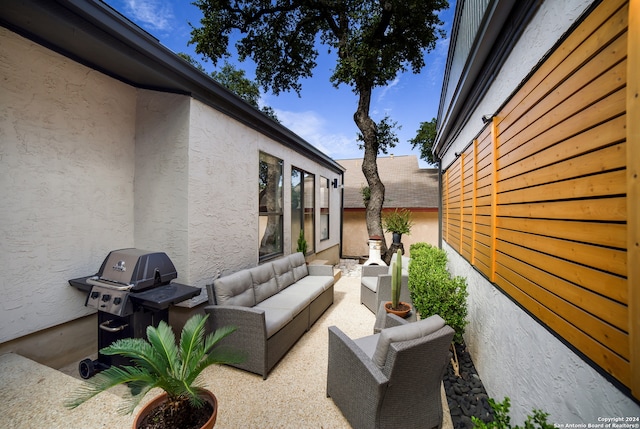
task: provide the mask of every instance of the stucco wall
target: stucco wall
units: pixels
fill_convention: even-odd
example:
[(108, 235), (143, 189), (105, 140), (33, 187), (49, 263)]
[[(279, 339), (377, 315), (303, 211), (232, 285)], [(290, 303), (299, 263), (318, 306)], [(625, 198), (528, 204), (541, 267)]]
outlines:
[(135, 180), (135, 247), (156, 251), (165, 251), (171, 259), (178, 272), (178, 280), (188, 285), (190, 280), (188, 266), (189, 255), (187, 230), (188, 226), (189, 125), (190, 97), (182, 95), (162, 93), (154, 91), (138, 90), (136, 115)]
[(511, 400), (511, 416), (514, 423), (521, 424), (534, 407), (550, 413), (549, 422), (558, 424), (577, 423), (600, 423), (598, 417), (623, 417), (640, 416), (640, 407), (620, 391), (570, 349), (491, 284), (446, 243), (442, 246), (448, 253), (450, 270), (455, 275), (465, 276), (470, 294), (468, 298), (469, 322), (464, 337), (476, 368), (489, 396), (501, 401), (507, 395)]
[[(469, 323), (465, 337), (477, 369), (489, 395), (499, 400), (507, 396), (512, 399), (512, 422), (521, 424), (534, 407), (550, 413), (549, 421), (556, 424), (579, 423), (599, 423), (598, 417), (640, 416), (640, 407), (498, 290), (445, 243), (443, 246), (449, 255), (451, 269), (454, 274), (467, 277), (469, 288)], [(455, 153), (460, 152), (478, 133), (483, 125), (480, 119), (482, 115), (494, 112), (525, 78), (530, 71), (589, 6), (588, 2), (577, 0), (543, 2), (506, 63), (495, 78), (495, 83), (490, 89), (453, 145), (443, 157), (443, 165), (447, 167), (455, 158)]]
[(109, 249), (133, 246), (133, 205), (135, 105), (136, 91), (130, 87), (61, 56), (0, 27), (0, 202), (0, 292), (2, 309), (0, 313), (0, 343), (90, 313), (84, 305), (86, 295), (69, 286), (68, 279), (95, 273)]
[[(363, 256), (369, 254), (368, 240), (368, 234), (366, 226), (366, 217), (364, 209), (360, 211), (350, 210), (344, 212), (343, 245), (342, 256), (349, 257)], [(414, 223), (410, 235), (403, 235), (401, 240), (407, 253), (410, 249), (410, 245), (419, 242), (426, 242), (436, 246), (438, 245), (438, 212), (423, 212), (417, 211), (412, 213), (412, 219)], [(392, 233), (385, 233), (386, 245), (390, 246), (392, 242)]]

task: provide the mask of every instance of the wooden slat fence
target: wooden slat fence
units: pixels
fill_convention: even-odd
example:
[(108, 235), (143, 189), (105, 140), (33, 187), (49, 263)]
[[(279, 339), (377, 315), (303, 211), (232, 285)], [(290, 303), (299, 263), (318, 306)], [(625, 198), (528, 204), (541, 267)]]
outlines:
[(475, 139), (443, 173), (443, 239), (513, 299), (598, 366), (626, 386), (632, 388), (630, 313), (628, 286), (627, 221), (629, 201), (627, 197), (627, 49), (629, 3), (621, 0), (602, 2), (538, 68)]

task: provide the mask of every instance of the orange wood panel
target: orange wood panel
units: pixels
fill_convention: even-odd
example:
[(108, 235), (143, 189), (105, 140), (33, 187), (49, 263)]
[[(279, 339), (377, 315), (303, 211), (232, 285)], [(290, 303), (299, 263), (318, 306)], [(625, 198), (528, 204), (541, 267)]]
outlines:
[(640, 79), (637, 78), (640, 74), (640, 0), (631, 0), (629, 9), (628, 66), (627, 75), (635, 77), (627, 82), (627, 139), (628, 143), (627, 154), (627, 197), (629, 201), (627, 217), (628, 231), (628, 283), (630, 302), (630, 310), (629, 315), (630, 323), (631, 360), (632, 370), (630, 386), (632, 393), (636, 398), (640, 398), (640, 262), (640, 209)]
[(626, 305), (628, 304), (627, 280), (623, 277), (610, 274), (569, 261), (563, 260), (550, 255), (531, 250), (518, 245), (502, 241), (498, 241), (498, 251), (535, 266), (543, 268), (547, 272), (572, 283)]
[[(583, 132), (579, 131), (585, 124), (574, 120), (575, 127), (567, 127), (566, 123), (556, 127), (544, 133), (537, 139), (549, 142), (560, 141), (557, 143), (535, 154), (528, 145), (520, 147), (515, 150), (520, 152), (519, 160), (503, 168), (499, 168), (499, 177), (500, 181), (560, 162), (612, 144), (624, 142), (626, 137), (626, 116), (622, 115), (614, 118)], [(619, 102), (616, 114), (624, 113), (624, 105)], [(533, 147), (537, 146), (536, 142), (530, 142)], [(515, 159), (516, 155), (508, 157)], [(552, 134), (553, 129), (558, 131)], [(586, 110), (591, 113), (591, 108)], [(565, 139), (569, 135), (574, 136)]]
[(547, 308), (519, 289), (506, 279), (498, 275), (496, 284), (552, 329), (589, 357), (597, 364), (620, 381), (628, 384), (630, 379), (630, 367), (629, 362), (600, 343), (587, 334)]
[[(509, 281), (525, 293), (575, 326), (586, 332), (598, 341), (628, 360), (630, 355), (626, 320), (623, 324), (625, 330), (620, 329), (607, 320), (600, 317), (601, 315), (610, 316), (601, 308), (605, 307), (617, 315), (615, 322), (628, 318), (627, 307), (605, 299), (600, 299), (594, 294), (588, 297), (602, 306), (598, 307), (593, 301), (588, 309), (578, 305), (578, 302), (566, 298), (580, 298), (580, 291), (568, 284), (562, 285), (551, 290), (539, 286), (535, 280), (544, 279), (545, 273), (535, 268), (522, 263), (505, 255), (500, 260), (506, 264), (497, 264), (498, 274)], [(589, 309), (599, 310), (598, 314), (590, 312)], [(565, 292), (565, 296), (561, 296), (556, 292)], [(589, 301), (585, 300), (581, 302), (589, 304)]]
[(498, 217), (497, 222), (497, 227), (501, 229), (507, 229), (563, 239), (622, 249), (626, 249), (627, 231), (626, 224), (582, 222), (559, 220), (512, 218)]
[[(605, 196), (626, 195), (626, 170), (609, 171), (605, 173), (564, 180), (565, 176), (577, 174), (573, 169), (566, 168), (565, 162), (543, 171), (537, 171), (527, 176), (526, 180), (531, 182), (528, 187), (521, 187), (524, 183), (519, 186), (513, 182), (519, 182), (518, 177), (503, 185), (507, 187), (512, 187), (517, 190), (502, 192), (498, 195), (498, 204), (507, 204), (582, 198), (586, 199)], [(613, 152), (614, 163), (624, 157), (623, 145), (619, 145), (611, 150), (599, 151), (571, 161), (576, 166), (575, 170), (579, 171), (583, 168), (589, 172), (598, 171), (588, 168), (596, 164), (606, 163), (610, 160), (604, 155)], [(610, 166), (611, 168), (604, 167), (599, 171), (606, 171), (616, 167)], [(551, 177), (560, 181), (548, 183)]]
[(521, 204), (503, 205), (500, 206), (500, 215), (508, 217), (521, 217), (547, 219), (566, 219), (584, 221), (597, 221), (622, 222), (626, 221), (627, 201), (625, 197), (616, 197), (612, 198), (605, 198), (593, 200), (583, 200), (552, 202), (530, 203)]
[[(549, 90), (545, 87), (541, 89), (536, 94), (536, 87), (543, 85), (548, 81), (557, 83), (557, 79), (550, 79), (549, 77), (554, 70), (565, 61), (565, 59), (580, 47), (593, 33), (606, 24), (611, 17), (617, 14), (618, 10), (626, 4), (626, 0), (610, 0), (601, 4), (594, 12), (587, 16), (580, 26), (573, 31), (556, 51), (546, 60), (523, 86), (516, 96), (509, 100), (501, 112), (501, 118), (505, 119), (514, 117), (518, 118), (519, 116), (515, 109), (519, 107), (521, 111), (525, 111), (540, 98), (539, 92), (545, 93)], [(533, 102), (527, 102), (526, 97), (529, 93)]]

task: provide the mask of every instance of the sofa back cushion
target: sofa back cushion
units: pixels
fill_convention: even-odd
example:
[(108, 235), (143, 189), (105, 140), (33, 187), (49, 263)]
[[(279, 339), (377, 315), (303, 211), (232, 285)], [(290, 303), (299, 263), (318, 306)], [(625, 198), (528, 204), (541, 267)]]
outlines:
[(301, 252), (298, 252), (293, 254), (288, 257), (289, 261), (290, 261), (293, 272), (294, 280), (296, 282), (301, 279), (308, 275), (308, 271), (306, 263), (304, 256)]
[(249, 307), (253, 307), (256, 303), (253, 285), (251, 276), (248, 270), (243, 270), (215, 280), (213, 284), (217, 305), (236, 305)]
[(434, 315), (425, 319), (415, 322), (389, 328), (383, 329), (380, 333), (377, 346), (373, 356), (373, 361), (381, 368), (385, 366), (389, 345), (392, 343), (406, 341), (421, 338), (435, 332), (445, 326), (445, 321), (438, 315)]
[(279, 292), (275, 273), (273, 263), (266, 263), (249, 270), (252, 279), (253, 287), (255, 294), (256, 303), (259, 303)]
[(275, 270), (276, 279), (279, 292), (294, 283), (294, 276), (289, 257), (285, 257), (277, 260), (273, 262), (274, 272)]

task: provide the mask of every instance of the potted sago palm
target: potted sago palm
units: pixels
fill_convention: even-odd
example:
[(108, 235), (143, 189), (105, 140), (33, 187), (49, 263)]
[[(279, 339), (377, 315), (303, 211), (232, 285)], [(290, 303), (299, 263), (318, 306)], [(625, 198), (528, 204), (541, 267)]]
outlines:
[(401, 288), (402, 284), (402, 254), (400, 250), (397, 250), (395, 257), (395, 261), (392, 261), (392, 265), (391, 269), (392, 275), (392, 301), (385, 302), (385, 309), (388, 313), (392, 313), (404, 318), (408, 315), (411, 310), (411, 305), (400, 301)]
[(133, 425), (133, 429), (148, 428), (177, 428), (186, 429), (213, 428), (217, 415), (217, 400), (214, 394), (201, 385), (198, 378), (204, 369), (213, 364), (241, 363), (245, 357), (238, 352), (217, 345), (223, 338), (235, 331), (236, 327), (224, 327), (206, 335), (206, 323), (208, 316), (198, 314), (191, 317), (185, 324), (178, 345), (171, 327), (162, 320), (158, 327), (151, 326), (147, 327), (147, 340), (140, 338), (132, 338), (120, 339), (100, 351), (107, 355), (122, 355), (132, 360), (133, 366), (112, 366), (91, 378), (69, 398), (64, 402), (66, 407), (75, 408), (96, 395), (116, 385), (127, 384), (131, 391), (128, 406), (124, 406), (119, 410), (124, 413), (131, 413), (145, 395), (153, 388), (161, 388), (164, 393), (145, 405), (138, 413)]

